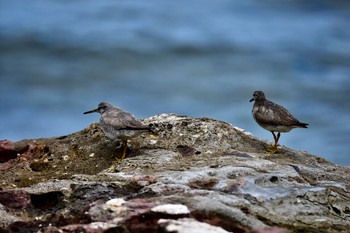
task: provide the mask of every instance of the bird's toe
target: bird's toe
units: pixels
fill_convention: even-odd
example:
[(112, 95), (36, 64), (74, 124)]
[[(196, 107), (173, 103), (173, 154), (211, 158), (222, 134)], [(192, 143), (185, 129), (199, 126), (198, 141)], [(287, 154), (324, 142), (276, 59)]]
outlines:
[(280, 150), (276, 147), (271, 146), (273, 147), (269, 148), (266, 148), (267, 153), (270, 154), (275, 154), (280, 153)]

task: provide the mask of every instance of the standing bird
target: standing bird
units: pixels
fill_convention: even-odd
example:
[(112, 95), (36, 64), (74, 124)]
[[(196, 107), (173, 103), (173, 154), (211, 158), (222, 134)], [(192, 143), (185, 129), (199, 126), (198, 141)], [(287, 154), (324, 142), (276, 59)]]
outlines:
[[(253, 97), (249, 102), (255, 101), (253, 106), (252, 113), (255, 120), (261, 127), (269, 131), (273, 134), (274, 140), (274, 146), (266, 146), (267, 152), (274, 154), (279, 152), (277, 147), (279, 138), (280, 138), (280, 133), (284, 132), (288, 132), (294, 128), (307, 128), (308, 123), (303, 123), (298, 120), (287, 110), (283, 107), (266, 99), (265, 94), (261, 91), (256, 91), (253, 93)], [(275, 132), (279, 132), (276, 137)]]
[(122, 141), (123, 145), (123, 149), (121, 159), (122, 160), (126, 157), (127, 144), (127, 140), (138, 136), (145, 132), (150, 131), (150, 128), (137, 119), (130, 113), (123, 110), (109, 103), (105, 102), (101, 102), (98, 106), (98, 108), (82, 113), (87, 114), (97, 112), (101, 114), (99, 124), (106, 136), (112, 140), (118, 139)]

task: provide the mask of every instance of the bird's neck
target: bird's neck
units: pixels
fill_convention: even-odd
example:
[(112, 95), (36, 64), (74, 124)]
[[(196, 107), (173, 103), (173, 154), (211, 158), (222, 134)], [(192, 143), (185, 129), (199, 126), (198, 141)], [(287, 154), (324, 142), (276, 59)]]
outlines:
[(256, 100), (254, 104), (256, 105), (260, 105), (265, 104), (263, 103), (267, 100), (265, 99), (258, 99), (260, 100)]

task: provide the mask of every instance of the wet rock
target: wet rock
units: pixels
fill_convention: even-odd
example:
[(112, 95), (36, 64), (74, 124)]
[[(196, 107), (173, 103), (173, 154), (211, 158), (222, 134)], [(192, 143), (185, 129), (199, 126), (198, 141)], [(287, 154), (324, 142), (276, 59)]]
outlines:
[[(128, 143), (129, 149), (126, 159), (117, 164), (114, 158), (120, 156), (120, 150), (115, 143), (106, 138), (97, 124), (93, 124), (82, 131), (60, 137), (28, 140), (13, 143), (3, 142), (3, 148), (16, 152), (16, 157), (0, 164), (1, 185), (0, 196), (0, 227), (8, 232), (28, 228), (28, 232), (168, 232), (188, 232), (191, 225), (203, 232), (208, 229), (214, 232), (347, 232), (350, 227), (350, 168), (337, 166), (321, 158), (302, 151), (297, 151), (281, 146), (281, 154), (273, 155), (265, 154), (264, 146), (266, 142), (258, 139), (243, 130), (224, 122), (206, 118), (193, 118), (171, 114), (162, 114), (142, 120), (153, 128), (154, 134), (144, 134)], [(11, 199), (19, 201), (12, 204)], [(22, 193), (26, 198), (20, 199)]]

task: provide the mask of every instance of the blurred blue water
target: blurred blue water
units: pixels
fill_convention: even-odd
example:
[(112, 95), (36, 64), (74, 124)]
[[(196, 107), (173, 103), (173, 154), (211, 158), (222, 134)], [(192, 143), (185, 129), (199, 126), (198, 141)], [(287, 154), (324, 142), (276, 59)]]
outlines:
[(350, 139), (350, 105), (347, 99), (350, 89), (350, 31), (348, 27), (350, 20), (350, 4), (346, 1), (302, 1), (260, 1), (256, 0), (242, 1), (221, 0), (215, 1), (166, 1), (162, 0), (142, 1), (85, 1), (39, 0), (24, 1), (16, 0), (0, 0), (0, 139), (16, 140), (69, 134), (84, 128), (98, 119), (98, 115), (81, 115), (84, 111), (94, 108), (100, 101), (108, 101), (129, 111), (141, 118), (161, 113), (176, 113), (199, 117), (206, 116), (226, 121), (253, 133), (258, 137), (271, 140), (271, 134), (258, 126), (251, 116), (252, 103), (248, 102), (254, 90), (264, 90), (268, 98), (286, 107), (299, 119), (310, 124), (309, 129), (297, 129), (282, 135), (280, 143), (295, 149), (306, 150), (339, 164), (350, 165), (349, 145)]

